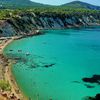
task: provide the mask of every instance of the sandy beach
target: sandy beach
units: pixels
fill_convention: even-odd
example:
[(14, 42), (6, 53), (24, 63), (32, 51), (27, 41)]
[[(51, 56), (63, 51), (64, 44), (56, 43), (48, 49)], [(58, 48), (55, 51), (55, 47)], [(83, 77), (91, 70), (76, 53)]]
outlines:
[(13, 41), (16, 37), (13, 37), (9, 38), (2, 38), (0, 41), (0, 80), (3, 80), (8, 82), (11, 88), (11, 90), (9, 91), (4, 91), (0, 89), (0, 100), (27, 100), (25, 96), (23, 96), (23, 95), (19, 89), (14, 78), (12, 74), (11, 69), (13, 62), (13, 61), (6, 59), (3, 55), (3, 51), (6, 46)]

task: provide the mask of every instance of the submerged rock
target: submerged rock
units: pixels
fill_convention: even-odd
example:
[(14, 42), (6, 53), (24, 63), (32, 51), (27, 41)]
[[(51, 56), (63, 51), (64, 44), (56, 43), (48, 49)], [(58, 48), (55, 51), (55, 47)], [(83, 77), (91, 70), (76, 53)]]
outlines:
[(94, 75), (90, 78), (83, 78), (82, 80), (87, 83), (95, 83), (100, 84), (100, 75)]
[(100, 100), (100, 94), (98, 94), (95, 96), (95, 100)]
[(85, 97), (85, 99), (83, 100), (100, 100), (100, 94), (98, 92), (98, 95), (97, 93), (95, 97)]
[(46, 67), (46, 68), (54, 66), (56, 64), (48, 64), (43, 66)]

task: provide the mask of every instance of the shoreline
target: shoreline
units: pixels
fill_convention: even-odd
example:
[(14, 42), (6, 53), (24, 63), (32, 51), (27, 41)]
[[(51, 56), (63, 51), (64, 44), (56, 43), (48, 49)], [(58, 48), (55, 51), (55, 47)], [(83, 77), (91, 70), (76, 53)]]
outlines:
[(2, 70), (1, 69), (2, 74), (2, 78), (0, 80), (2, 80), (8, 82), (9, 86), (10, 84), (11, 90), (9, 91), (3, 91), (0, 89), (1, 90), (0, 95), (0, 100), (11, 100), (10, 98), (10, 97), (14, 97), (16, 98), (12, 99), (13, 100), (28, 100), (26, 96), (22, 93), (18, 86), (14, 77), (12, 74), (11, 67), (12, 69), (12, 65), (14, 62), (10, 60), (5, 58), (3, 54), (3, 52), (4, 48), (12, 42), (17, 38), (19, 37), (10, 37), (12, 38), (7, 38), (3, 39), (1, 44), (0, 45), (0, 60), (4, 63), (0, 63), (0, 67)]
[[(3, 51), (5, 48), (7, 46), (12, 42), (15, 40), (18, 40), (24, 37), (21, 36), (19, 37), (20, 36), (16, 36), (12, 37), (7, 37), (9, 38), (2, 37), (2, 39), (1, 38), (0, 41), (2, 40), (2, 41), (4, 42), (0, 44), (0, 57), (1, 55), (3, 56), (1, 57), (0, 58), (0, 60), (3, 59), (4, 59), (4, 62), (2, 62), (6, 65), (2, 66), (1, 62), (0, 65), (0, 67), (3, 67), (1, 68), (5, 67), (3, 71), (1, 72), (4, 72), (4, 79), (3, 80), (7, 81), (11, 87), (10, 95), (13, 94), (14, 94), (14, 96), (18, 99), (9, 99), (5, 98), (5, 95), (4, 97), (0, 91), (0, 100), (29, 100), (24, 94), (18, 86), (18, 83), (17, 85), (16, 80), (12, 73), (11, 68), (12, 70), (12, 64), (15, 63), (15, 62), (4, 57), (3, 55)], [(25, 37), (26, 38), (30, 36), (30, 37), (35, 35), (33, 34), (30, 35)], [(5, 62), (5, 58), (7, 61), (8, 62)], [(7, 95), (8, 90), (6, 93)], [(4, 91), (3, 91), (4, 93), (6, 92)], [(37, 35), (39, 34), (34, 34)]]
[(11, 86), (12, 86), (11, 90), (14, 94), (19, 100), (28, 100), (26, 96), (22, 93), (18, 86), (14, 77), (11, 70), (12, 68), (12, 64), (15, 63), (11, 60), (9, 60), (9, 64), (6, 68), (6, 74), (5, 72), (6, 81), (7, 79), (10, 85)]

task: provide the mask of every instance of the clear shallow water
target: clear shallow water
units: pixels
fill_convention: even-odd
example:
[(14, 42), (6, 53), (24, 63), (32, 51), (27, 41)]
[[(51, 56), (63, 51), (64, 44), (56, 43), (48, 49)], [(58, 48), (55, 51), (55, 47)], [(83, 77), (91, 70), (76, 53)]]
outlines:
[[(13, 66), (12, 71), (19, 86), (24, 93), (26, 95), (33, 100), (80, 100), (85, 97), (88, 96), (93, 96), (100, 92), (100, 85), (94, 84), (86, 83), (82, 81), (82, 78), (87, 77), (92, 77), (92, 75), (96, 74), (100, 75), (100, 29), (99, 27), (95, 28), (78, 29), (58, 30), (49, 30), (44, 32), (47, 34), (38, 36), (15, 41), (5, 48), (4, 53), (6, 56), (15, 58), (16, 57), (20, 57), (21, 59), (17, 61), (17, 63)], [(88, 88), (87, 89), (86, 84), (88, 85), (95, 86), (94, 88)], [(46, 65), (51, 65), (49, 64), (53, 65), (47, 68)], [(27, 51), (30, 55), (26, 55)], [(18, 50), (23, 50), (19, 52), (18, 51)], [(78, 81), (79, 82), (74, 82), (74, 81)], [(12, 51), (9, 50), (14, 50)]]

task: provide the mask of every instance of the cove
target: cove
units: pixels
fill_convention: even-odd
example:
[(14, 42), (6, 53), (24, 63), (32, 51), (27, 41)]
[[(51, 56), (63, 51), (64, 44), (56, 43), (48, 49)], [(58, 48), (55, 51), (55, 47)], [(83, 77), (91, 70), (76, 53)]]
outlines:
[(16, 57), (19, 58), (13, 66), (12, 68), (12, 72), (16, 80), (16, 81), (20, 88), (26, 96), (32, 100), (82, 100), (87, 96), (93, 96), (100, 92), (100, 85), (95, 83), (91, 83), (85, 82), (82, 79), (86, 77), (91, 77), (94, 75), (100, 75), (100, 27), (91, 27), (89, 28), (70, 29), (64, 30), (46, 30), (44, 35), (42, 35), (26, 38), (20, 40), (16, 40), (7, 46), (4, 51), (5, 56), (9, 57), (10, 58), (15, 59)]

